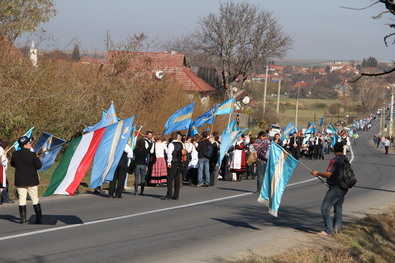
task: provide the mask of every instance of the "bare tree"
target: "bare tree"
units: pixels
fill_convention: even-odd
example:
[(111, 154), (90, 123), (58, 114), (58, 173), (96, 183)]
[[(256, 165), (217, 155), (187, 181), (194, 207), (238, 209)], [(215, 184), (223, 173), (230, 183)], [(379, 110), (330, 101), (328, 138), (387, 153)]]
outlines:
[[(372, 18), (375, 19), (379, 19), (383, 17), (384, 15), (389, 14), (393, 16), (395, 16), (395, 5), (394, 0), (378, 0), (376, 1), (370, 5), (362, 8), (357, 8), (343, 7), (343, 8), (355, 10), (363, 10), (369, 8), (374, 5), (379, 4), (383, 4), (384, 6), (384, 11), (377, 15)], [(361, 73), (359, 77), (352, 81), (349, 82), (354, 83), (364, 76), (375, 77), (380, 76), (387, 75), (393, 72), (395, 72), (395, 66), (391, 69), (382, 71), (383, 72), (373, 73)], [(384, 38), (384, 42), (385, 46), (388, 46), (388, 43), (390, 39), (394, 39), (392, 41), (392, 45), (394, 45), (395, 43), (395, 32), (387, 34)], [(391, 30), (395, 31), (395, 23), (391, 23), (387, 24), (390, 28)], [(395, 61), (392, 62), (395, 64)]]
[(291, 46), (292, 42), (291, 38), (285, 34), (272, 13), (260, 8), (259, 6), (250, 4), (247, 1), (241, 2), (230, 1), (225, 3), (220, 3), (219, 14), (211, 13), (201, 19), (197, 30), (192, 34), (196, 47), (209, 55), (219, 58), (221, 65), (221, 71), (223, 86), (226, 90), (227, 84), (234, 82), (241, 74), (243, 83), (257, 64), (271, 57), (282, 57)]

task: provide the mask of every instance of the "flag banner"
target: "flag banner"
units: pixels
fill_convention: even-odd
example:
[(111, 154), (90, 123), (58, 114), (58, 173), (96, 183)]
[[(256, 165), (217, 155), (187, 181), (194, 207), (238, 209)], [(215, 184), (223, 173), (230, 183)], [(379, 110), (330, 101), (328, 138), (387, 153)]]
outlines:
[(202, 115), (197, 118), (194, 120), (192, 125), (195, 127), (201, 127), (205, 124), (213, 124), (215, 119), (215, 115), (218, 107), (218, 105), (216, 105)]
[(327, 132), (330, 133), (336, 133), (337, 131), (335, 127), (332, 123), (328, 123), (327, 128)]
[(283, 134), (288, 135), (292, 133), (296, 132), (296, 129), (293, 123), (291, 122), (284, 128), (283, 133)]
[(308, 127), (304, 133), (305, 134), (310, 134), (315, 132), (316, 130), (316, 126), (315, 122), (312, 122)]
[(194, 108), (194, 103), (192, 103), (182, 108), (171, 115), (165, 124), (166, 129), (163, 133), (163, 135), (166, 135), (178, 130), (185, 130), (189, 129), (192, 121), (191, 119)]
[(86, 134), (84, 135), (73, 139), (64, 154), (53, 174), (49, 185), (43, 196), (49, 196), (53, 194), (68, 195), (73, 195), (78, 186), (93, 160), (94, 155), (104, 133), (106, 128), (102, 128)]
[(229, 114), (232, 113), (233, 109), (234, 98), (232, 98), (228, 100), (219, 105), (217, 109), (216, 114), (217, 115)]
[(103, 115), (101, 121), (91, 126), (86, 127), (82, 130), (86, 133), (102, 128), (117, 122), (118, 120), (117, 116), (116, 115), (115, 107), (113, 103), (111, 103), (111, 104), (105, 115)]
[(339, 137), (335, 131), (333, 134), (332, 142), (331, 140), (330, 145), (331, 148), (332, 146), (332, 149), (337, 141), (338, 141)]
[(193, 126), (193, 122), (188, 130), (188, 134), (191, 138), (192, 137), (196, 135), (200, 133), (199, 132), (195, 126)]
[(134, 116), (127, 119), (118, 122), (112, 125), (107, 126), (103, 136), (95, 154), (92, 168), (90, 184), (90, 188), (96, 188), (100, 186), (105, 182), (112, 181), (116, 169), (124, 151), (126, 145), (131, 135), (134, 118)]
[[(33, 136), (33, 131), (35, 127), (30, 128), (23, 136), (20, 137), (26, 136), (28, 138), (32, 138)], [(13, 146), (16, 151), (21, 150), (21, 146), (20, 148), (19, 144), (18, 141), (14, 142)]]
[(322, 117), (319, 121), (319, 125), (317, 126), (322, 127), (324, 123), (324, 117)]
[(217, 164), (221, 164), (222, 160), (229, 149), (237, 140), (244, 132), (244, 131), (248, 129), (242, 129), (244, 130), (234, 131), (225, 133), (222, 133), (221, 137), (220, 156), (218, 160)]
[(276, 143), (272, 141), (271, 144), (269, 156), (267, 163), (264, 180), (262, 186), (261, 192), (259, 197), (257, 201), (260, 203), (268, 206), (270, 214), (276, 217), (278, 216), (278, 212), (280, 205), (281, 199), (285, 188), (292, 174), (300, 162), (292, 156), (287, 153), (283, 148)]
[(238, 125), (237, 127), (237, 122), (235, 117), (229, 124), (227, 128), (224, 131), (224, 133), (230, 133), (228, 132), (239, 131), (240, 129)]
[(36, 144), (34, 150), (37, 154), (41, 152), (43, 152), (42, 157), (41, 155), (42, 168), (37, 171), (44, 171), (50, 168), (53, 164), (59, 152), (62, 148), (62, 144), (64, 144), (68, 141), (52, 136), (54, 135), (44, 132), (43, 132)]

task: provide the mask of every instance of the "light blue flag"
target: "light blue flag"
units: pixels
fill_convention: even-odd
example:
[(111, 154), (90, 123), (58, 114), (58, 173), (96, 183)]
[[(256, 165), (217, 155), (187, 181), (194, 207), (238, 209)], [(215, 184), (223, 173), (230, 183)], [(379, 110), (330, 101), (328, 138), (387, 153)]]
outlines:
[(232, 96), (232, 98), (226, 101), (219, 105), (217, 111), (216, 110), (216, 115), (219, 115), (228, 114), (232, 113), (233, 109), (234, 98)]
[(188, 133), (189, 136), (192, 137), (198, 134), (199, 132), (197, 129), (197, 127), (201, 127), (205, 124), (213, 124), (215, 119), (215, 114), (218, 107), (218, 105), (216, 105), (199, 117), (195, 119), (189, 128)]
[[(32, 138), (33, 136), (33, 131), (35, 127), (30, 128), (23, 136), (20, 137), (26, 136), (28, 138)], [(21, 150), (21, 146), (20, 148), (19, 144), (17, 140), (16, 142), (14, 142), (13, 146), (16, 151), (17, 151)]]
[(333, 148), (335, 144), (339, 138), (339, 137), (335, 131), (333, 134), (333, 138), (330, 144), (330, 148), (331, 146)]
[(67, 143), (67, 141), (53, 136), (54, 135), (44, 132), (43, 132), (36, 144), (34, 150), (34, 152), (38, 153), (41, 151), (43, 152), (41, 157), (42, 167), (39, 171), (44, 171), (50, 168), (53, 164), (60, 150), (62, 149), (63, 145)]
[(245, 129), (237, 131), (233, 131), (226, 133), (222, 133), (221, 137), (220, 156), (218, 160), (217, 164), (219, 164), (223, 161), (222, 160), (229, 149), (237, 140), (244, 132), (244, 131), (248, 129)]
[(332, 123), (328, 123), (327, 127), (327, 131), (330, 133), (336, 133), (337, 131), (335, 127)]
[(282, 141), (284, 141), (289, 135), (290, 134), (297, 131), (296, 130), (296, 129), (293, 123), (291, 121), (283, 130), (281, 138)]
[(193, 122), (193, 126), (196, 127), (202, 127), (205, 123), (209, 124), (213, 124), (215, 119), (215, 115), (218, 107), (218, 105), (216, 105), (202, 115), (194, 120)]
[(106, 127), (106, 129), (98, 147), (95, 154), (92, 169), (90, 185), (91, 188), (96, 188), (100, 186), (105, 182), (112, 181), (116, 168), (121, 158), (127, 143), (132, 131), (134, 116), (124, 120), (122, 120), (116, 123)]
[(171, 115), (165, 124), (166, 129), (163, 133), (163, 135), (166, 135), (171, 133), (174, 131), (182, 130), (186, 130), (189, 129), (192, 122), (191, 118), (194, 108), (194, 104), (196, 103), (192, 103), (182, 108)]
[(268, 206), (270, 214), (277, 217), (278, 212), (280, 205), (281, 199), (285, 188), (292, 174), (300, 162), (290, 155), (280, 146), (276, 143), (272, 141), (271, 144), (269, 156), (267, 163), (264, 180), (262, 186), (259, 197), (257, 201), (260, 203)]
[(316, 126), (315, 122), (312, 122), (308, 127), (304, 133), (305, 134), (310, 134), (315, 132), (316, 130)]
[(319, 121), (319, 125), (317, 126), (321, 127), (322, 127), (322, 126), (324, 122), (324, 117), (322, 117)]
[(118, 122), (118, 119), (116, 115), (115, 107), (113, 103), (111, 103), (111, 104), (105, 115), (103, 113), (102, 119), (97, 123), (91, 126), (86, 127), (82, 130), (86, 133), (102, 128), (115, 123)]
[(228, 133), (234, 131), (239, 131), (240, 129), (238, 125), (237, 127), (237, 122), (235, 117), (230, 123), (226, 129), (225, 131), (224, 129), (224, 133)]

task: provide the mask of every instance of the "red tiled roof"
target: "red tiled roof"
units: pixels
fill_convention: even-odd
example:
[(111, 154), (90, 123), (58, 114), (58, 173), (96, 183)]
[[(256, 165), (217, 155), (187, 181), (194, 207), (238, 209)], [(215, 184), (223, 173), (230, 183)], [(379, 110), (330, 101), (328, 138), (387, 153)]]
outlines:
[(165, 73), (165, 76), (171, 76), (184, 87), (185, 91), (211, 92), (215, 90), (200, 78), (186, 66), (185, 55), (180, 53), (166, 53), (144, 52), (109, 51), (106, 58), (106, 63), (113, 64), (115, 59), (120, 56), (125, 56), (130, 57), (130, 68), (145, 68), (152, 73), (161, 70)]
[(298, 82), (294, 84), (294, 87), (299, 88), (297, 87), (301, 88), (311, 85), (307, 82), (301, 81), (302, 82)]

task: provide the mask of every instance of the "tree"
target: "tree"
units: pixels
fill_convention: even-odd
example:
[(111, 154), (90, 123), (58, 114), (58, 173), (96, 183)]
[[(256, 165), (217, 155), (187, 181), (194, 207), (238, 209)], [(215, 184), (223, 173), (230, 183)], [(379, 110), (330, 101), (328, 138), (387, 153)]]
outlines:
[(0, 36), (5, 37), (9, 44), (12, 45), (18, 37), (19, 37), (25, 32), (34, 32), (38, 26), (42, 23), (47, 21), (56, 14), (54, 7), (53, 0), (2, 0), (0, 3)]
[(75, 45), (73, 50), (72, 52), (71, 59), (74, 61), (80, 61), (80, 55), (79, 46), (77, 45)]
[(364, 58), (361, 64), (361, 67), (364, 68), (372, 67), (376, 67), (378, 66), (378, 62), (376, 58), (372, 57), (369, 57), (367, 60)]
[(271, 12), (266, 11), (258, 6), (250, 4), (247, 1), (241, 2), (230, 1), (225, 3), (220, 3), (219, 14), (211, 13), (201, 19), (198, 28), (192, 35), (197, 48), (210, 55), (216, 57), (220, 60), (222, 80), (224, 89), (226, 89), (227, 85), (233, 82), (241, 75), (243, 84), (247, 77), (259, 63), (273, 57), (282, 57), (291, 46), (292, 42), (291, 38), (284, 34), (281, 27)]
[[(379, 4), (383, 4), (385, 10), (373, 18), (374, 19), (379, 19), (383, 17), (384, 15), (389, 14), (393, 16), (395, 16), (395, 4), (394, 0), (377, 0), (372, 4), (366, 7), (362, 8), (357, 8), (343, 7), (343, 8), (355, 10), (361, 10), (366, 9), (374, 5)], [(395, 67), (391, 68), (393, 69), (385, 70), (381, 71), (383, 72), (375, 73), (361, 73), (359, 77), (352, 81), (350, 81), (350, 83), (354, 83), (364, 76), (374, 77), (386, 75), (391, 74), (389, 73), (395, 72)], [(387, 34), (384, 38), (384, 43), (388, 48), (388, 43), (390, 39), (393, 39), (392, 44), (393, 46), (395, 43), (395, 32)], [(395, 23), (390, 23), (386, 25), (393, 31), (395, 31)], [(395, 60), (394, 63), (395, 65)]]

